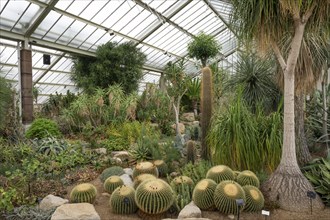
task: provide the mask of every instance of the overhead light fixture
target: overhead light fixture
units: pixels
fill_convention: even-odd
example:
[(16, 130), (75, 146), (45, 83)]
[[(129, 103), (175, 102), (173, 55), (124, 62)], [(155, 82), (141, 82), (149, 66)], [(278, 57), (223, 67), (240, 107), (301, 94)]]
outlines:
[(113, 30), (108, 28), (103, 29), (111, 35), (109, 36), (113, 36), (115, 34)]

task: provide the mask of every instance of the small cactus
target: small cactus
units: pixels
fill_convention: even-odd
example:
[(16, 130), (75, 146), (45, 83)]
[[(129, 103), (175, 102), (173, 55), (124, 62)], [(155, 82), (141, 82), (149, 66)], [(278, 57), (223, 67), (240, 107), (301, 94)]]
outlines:
[(116, 188), (122, 185), (124, 185), (124, 183), (122, 179), (118, 176), (110, 176), (110, 177), (106, 179), (103, 185), (104, 185), (104, 187), (105, 191), (111, 194), (112, 193), (113, 193)]
[(116, 175), (119, 176), (123, 175), (125, 172), (122, 167), (117, 166), (113, 166), (111, 167), (106, 169), (101, 173), (100, 178), (103, 183), (108, 177)]
[(75, 203), (89, 203), (93, 204), (95, 200), (97, 192), (96, 187), (91, 184), (87, 183), (83, 183), (78, 185), (73, 188), (70, 194), (70, 202)]
[(151, 174), (142, 174), (138, 176), (134, 179), (134, 188), (136, 189), (143, 181), (151, 179), (152, 180), (153, 180), (158, 178)]
[(216, 188), (217, 184), (214, 180), (208, 179), (203, 179), (197, 183), (193, 191), (193, 194), (192, 199), (196, 205), (197, 206), (202, 210), (209, 210), (213, 208), (214, 206), (214, 201), (213, 196), (214, 198), (214, 192)]
[(234, 177), (235, 181), (237, 180), (237, 176), (242, 172), (239, 171), (234, 171), (233, 170), (234, 174), (235, 179)]
[(191, 162), (193, 164), (195, 163), (196, 157), (196, 145), (194, 141), (190, 140), (186, 143), (187, 157), (187, 163)]
[(246, 202), (245, 206), (244, 211), (251, 212), (261, 211), (264, 206), (264, 197), (260, 190), (257, 187), (249, 185), (247, 185), (242, 187), (245, 192), (246, 198)]
[(131, 214), (136, 212), (138, 208), (135, 202), (135, 190), (131, 187), (125, 185), (121, 185), (123, 186), (118, 187), (112, 194), (109, 202), (113, 213), (120, 214)]
[(209, 169), (206, 175), (206, 179), (207, 178), (214, 180), (216, 183), (220, 183), (221, 181), (228, 180), (234, 180), (234, 173), (228, 166), (222, 165), (218, 165)]
[(143, 162), (141, 162), (137, 164), (133, 170), (133, 178), (135, 178), (139, 175), (141, 174), (148, 173), (153, 175), (157, 177), (158, 177), (158, 170), (156, 166), (152, 163), (147, 161)]
[(238, 214), (238, 212), (243, 210), (244, 206), (239, 210), (237, 205), (236, 203), (236, 199), (242, 199), (246, 201), (245, 193), (242, 187), (237, 183), (233, 181), (227, 180), (228, 181), (223, 181), (217, 185), (217, 186), (214, 193), (214, 203), (217, 209), (221, 212), (227, 214), (234, 214), (234, 215)]
[(168, 167), (164, 161), (162, 160), (156, 160), (155, 159), (154, 164), (157, 168), (158, 169), (159, 177), (166, 177), (166, 176), (168, 172)]
[(170, 208), (173, 203), (174, 199), (173, 192), (169, 184), (164, 181), (160, 179), (154, 180), (148, 180), (143, 182), (137, 187), (135, 196), (135, 200), (138, 207), (145, 213), (155, 215), (153, 214), (158, 214), (162, 213), (166, 211)]
[(236, 180), (241, 186), (250, 185), (254, 186), (258, 188), (260, 187), (260, 183), (258, 178), (252, 171), (246, 170), (244, 171), (243, 171), (237, 176)]

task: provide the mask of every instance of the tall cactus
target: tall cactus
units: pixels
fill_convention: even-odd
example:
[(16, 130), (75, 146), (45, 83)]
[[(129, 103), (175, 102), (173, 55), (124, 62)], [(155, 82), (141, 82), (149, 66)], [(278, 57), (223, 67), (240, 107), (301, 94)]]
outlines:
[(187, 159), (187, 163), (191, 162), (193, 164), (195, 163), (196, 157), (196, 145), (194, 141), (190, 140), (186, 143), (187, 156), (186, 154)]
[(210, 125), (212, 113), (212, 108), (213, 103), (212, 99), (213, 95), (212, 82), (212, 72), (210, 68), (206, 67), (205, 66), (202, 70), (202, 76), (201, 97), (201, 113), (202, 111), (201, 118), (202, 140), (201, 157), (206, 160), (210, 159), (210, 150), (208, 146), (207, 145), (206, 138)]

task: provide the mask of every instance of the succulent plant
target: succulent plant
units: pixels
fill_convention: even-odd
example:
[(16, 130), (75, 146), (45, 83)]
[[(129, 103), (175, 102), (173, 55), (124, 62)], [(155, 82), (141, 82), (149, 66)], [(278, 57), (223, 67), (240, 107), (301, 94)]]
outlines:
[(97, 192), (97, 191), (94, 185), (88, 183), (84, 183), (78, 185), (73, 188), (70, 194), (70, 202), (75, 203), (89, 203), (93, 204), (95, 200)]
[(238, 171), (233, 171), (234, 173), (235, 181), (237, 178), (237, 176), (242, 172)]
[(190, 203), (192, 198), (192, 193), (194, 185), (194, 183), (192, 179), (190, 177), (186, 176), (178, 176), (171, 181), (171, 186), (176, 195), (176, 201), (177, 207), (179, 210), (183, 209), (186, 205)]
[(244, 209), (244, 205), (239, 209), (236, 203), (236, 199), (242, 199), (246, 201), (245, 193), (243, 189), (239, 184), (235, 182), (230, 180), (226, 180), (218, 184), (215, 190), (214, 195), (214, 203), (217, 209), (221, 212), (227, 214), (238, 214), (238, 212), (243, 210)]
[(158, 176), (158, 170), (156, 166), (152, 163), (147, 161), (143, 162), (139, 162), (135, 167), (133, 170), (133, 178), (135, 178), (139, 175), (141, 174), (148, 173), (156, 176), (157, 178)]
[(220, 183), (221, 181), (228, 180), (234, 180), (234, 173), (228, 166), (222, 165), (218, 165), (209, 169), (206, 175), (206, 178), (214, 180), (216, 183)]
[(125, 172), (122, 167), (118, 166), (114, 166), (110, 167), (106, 169), (101, 173), (100, 178), (103, 183), (107, 178), (109, 178), (111, 176), (115, 176), (113, 175), (119, 176), (123, 175)]
[(154, 180), (148, 180), (143, 182), (137, 187), (135, 195), (135, 200), (137, 205), (144, 213), (151, 214), (158, 214), (162, 213), (166, 211), (170, 208), (173, 203), (174, 199), (173, 192), (169, 184), (164, 181), (160, 179)]
[(236, 180), (241, 186), (250, 185), (254, 186), (258, 188), (260, 187), (260, 183), (258, 178), (252, 171), (246, 170), (244, 171), (242, 171), (236, 178)]
[(110, 176), (110, 177), (106, 179), (103, 185), (106, 192), (111, 193), (109, 194), (113, 193), (116, 188), (122, 186), (120, 185), (124, 185), (124, 183), (122, 179), (118, 176)]
[(157, 167), (159, 175), (159, 177), (166, 177), (166, 176), (168, 172), (168, 167), (166, 163), (165, 164), (164, 160), (156, 160), (153, 162), (156, 167)]
[(190, 140), (186, 143), (187, 157), (187, 163), (191, 162), (193, 164), (195, 163), (196, 157), (196, 145), (194, 141)]
[(242, 187), (245, 193), (246, 199), (245, 204), (244, 211), (251, 212), (261, 211), (264, 206), (264, 197), (260, 190), (256, 187), (251, 185), (247, 185)]
[(214, 201), (213, 196), (214, 198), (214, 192), (216, 188), (217, 184), (214, 180), (210, 179), (203, 179), (197, 183), (193, 191), (192, 199), (196, 205), (197, 206), (202, 210), (208, 210), (213, 208), (214, 206)]
[(142, 174), (138, 176), (134, 179), (134, 188), (136, 189), (143, 181), (151, 179), (153, 180), (158, 178), (157, 177), (151, 174)]
[(109, 201), (111, 208), (112, 212), (118, 214), (131, 214), (136, 212), (138, 208), (135, 202), (135, 190), (131, 187), (125, 185), (121, 185), (123, 186), (118, 187), (112, 194)]
[(193, 181), (190, 177), (186, 176), (177, 176), (179, 177), (175, 177), (171, 182), (171, 186), (172, 184), (174, 185), (178, 185), (182, 184), (193, 185)]

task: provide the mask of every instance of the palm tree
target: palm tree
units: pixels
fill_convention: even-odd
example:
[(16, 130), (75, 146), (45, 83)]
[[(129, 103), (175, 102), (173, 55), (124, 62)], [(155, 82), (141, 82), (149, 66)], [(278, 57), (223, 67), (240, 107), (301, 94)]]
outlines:
[[(330, 1), (318, 0), (303, 1), (295, 0), (264, 1), (256, 0), (245, 1), (237, 0), (232, 0), (233, 8), (233, 14), (232, 18), (233, 26), (242, 40), (255, 41), (261, 51), (266, 51), (272, 49), (281, 67), (284, 77), (284, 130), (281, 162), (276, 170), (264, 184), (263, 189), (266, 197), (272, 202), (276, 202), (281, 208), (293, 211), (308, 211), (310, 207), (309, 199), (306, 195), (306, 191), (313, 191), (313, 187), (303, 175), (299, 168), (296, 156), (294, 112), (295, 78), (295, 70), (300, 52), (303, 37), (305, 33), (319, 33), (322, 31), (329, 33), (330, 13)], [(287, 56), (284, 56), (279, 47), (279, 41), (288, 34), (292, 36)], [(318, 196), (313, 203), (313, 209), (322, 209), (324, 205)]]

